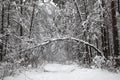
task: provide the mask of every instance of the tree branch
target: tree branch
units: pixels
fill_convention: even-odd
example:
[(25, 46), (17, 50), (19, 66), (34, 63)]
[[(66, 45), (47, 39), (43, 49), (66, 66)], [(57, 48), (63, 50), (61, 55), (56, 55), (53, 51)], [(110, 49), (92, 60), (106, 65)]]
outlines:
[(74, 40), (78, 42), (83, 43), (86, 45), (90, 46), (91, 47), (95, 50), (102, 56), (104, 56), (102, 51), (101, 51), (95, 46), (94, 45), (87, 42), (83, 40), (78, 39), (73, 37), (66, 37), (62, 38), (57, 38), (51, 39), (40, 44), (38, 44), (38, 45), (25, 50), (21, 50), (20, 52), (22, 52), (32, 49), (42, 46), (52, 43), (51, 42), (59, 41), (63, 40), (61, 41), (68, 40)]

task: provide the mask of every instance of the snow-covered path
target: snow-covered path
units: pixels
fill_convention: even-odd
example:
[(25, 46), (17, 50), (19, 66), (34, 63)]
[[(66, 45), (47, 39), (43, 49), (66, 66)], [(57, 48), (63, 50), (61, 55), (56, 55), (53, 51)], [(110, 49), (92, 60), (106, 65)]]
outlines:
[(42, 72), (38, 70), (40, 69), (36, 70), (35, 69), (33, 70), (26, 71), (22, 73), (19, 75), (17, 75), (13, 77), (7, 77), (3, 80), (120, 80), (120, 74), (111, 73), (107, 71), (98, 69), (90, 69), (77, 67), (77, 65), (68, 65), (52, 64), (48, 64), (44, 67), (45, 71), (46, 72)]

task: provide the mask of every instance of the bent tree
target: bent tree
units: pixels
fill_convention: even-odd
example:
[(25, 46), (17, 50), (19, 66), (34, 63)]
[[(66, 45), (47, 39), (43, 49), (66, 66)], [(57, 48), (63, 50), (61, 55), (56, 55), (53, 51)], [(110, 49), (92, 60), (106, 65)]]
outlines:
[(97, 47), (92, 44), (90, 44), (90, 43), (83, 40), (72, 37), (62, 37), (64, 38), (59, 38), (51, 39), (42, 43), (30, 48), (23, 50), (22, 50), (18, 53), (24, 52), (28, 50), (34, 49), (40, 46), (42, 46), (50, 44), (52, 42), (60, 41), (64, 41), (68, 40), (75, 41), (79, 43), (82, 43), (92, 48), (96, 51), (97, 51), (97, 52), (99, 55), (104, 57), (104, 55), (102, 51), (97, 48)]

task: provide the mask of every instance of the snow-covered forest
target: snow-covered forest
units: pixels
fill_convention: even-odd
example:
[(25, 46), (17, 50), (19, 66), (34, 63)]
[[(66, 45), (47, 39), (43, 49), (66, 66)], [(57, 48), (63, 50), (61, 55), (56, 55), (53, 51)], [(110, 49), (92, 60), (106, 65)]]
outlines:
[(0, 0), (0, 80), (120, 80), (120, 0)]

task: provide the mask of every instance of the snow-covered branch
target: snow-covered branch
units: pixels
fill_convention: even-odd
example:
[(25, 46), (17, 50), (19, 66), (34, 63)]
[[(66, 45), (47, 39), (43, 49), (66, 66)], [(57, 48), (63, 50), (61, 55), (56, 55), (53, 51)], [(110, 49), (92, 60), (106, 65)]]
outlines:
[(54, 38), (49, 40), (37, 45), (37, 46), (32, 47), (28, 49), (20, 51), (20, 52), (24, 52), (24, 51), (36, 48), (42, 46), (52, 43), (51, 42), (59, 41), (63, 40), (61, 41), (68, 40), (74, 40), (78, 42), (83, 43), (86, 45), (90, 46), (91, 47), (95, 50), (102, 56), (104, 56), (102, 51), (101, 51), (95, 46), (94, 45), (87, 42), (83, 40), (78, 39), (73, 37), (64, 37), (62, 38)]

